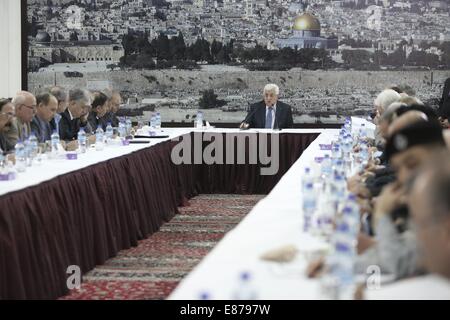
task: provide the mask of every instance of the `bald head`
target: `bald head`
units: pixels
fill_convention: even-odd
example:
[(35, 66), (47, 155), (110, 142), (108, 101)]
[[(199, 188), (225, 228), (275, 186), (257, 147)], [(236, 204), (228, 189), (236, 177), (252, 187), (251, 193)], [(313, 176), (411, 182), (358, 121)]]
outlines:
[(395, 133), (405, 128), (414, 123), (422, 121), (428, 121), (428, 117), (422, 112), (416, 110), (412, 110), (408, 112), (395, 119), (389, 127), (388, 131), (388, 135), (391, 136)]
[(13, 99), (11, 103), (15, 106), (16, 112), (16, 117), (20, 119), (24, 123), (30, 123), (36, 111), (36, 100), (35, 96), (31, 93), (26, 91), (19, 91)]

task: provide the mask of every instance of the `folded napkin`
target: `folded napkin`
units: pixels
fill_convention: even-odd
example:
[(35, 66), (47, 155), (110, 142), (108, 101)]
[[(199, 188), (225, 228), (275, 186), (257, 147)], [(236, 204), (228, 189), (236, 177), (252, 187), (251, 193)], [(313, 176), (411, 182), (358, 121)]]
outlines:
[(287, 245), (267, 252), (262, 255), (261, 258), (263, 260), (278, 262), (289, 262), (293, 260), (296, 256), (298, 252), (297, 248), (293, 245)]

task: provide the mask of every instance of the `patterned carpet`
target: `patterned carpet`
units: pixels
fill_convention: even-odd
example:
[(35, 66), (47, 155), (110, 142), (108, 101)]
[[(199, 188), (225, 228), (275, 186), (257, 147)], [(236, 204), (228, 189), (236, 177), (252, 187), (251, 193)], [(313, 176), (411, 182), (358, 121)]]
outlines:
[(137, 247), (122, 251), (115, 257), (83, 276), (83, 282), (80, 290), (74, 290), (62, 299), (164, 299), (173, 291), (181, 279), (188, 274), (228, 231), (238, 224), (241, 220), (264, 195), (201, 195), (190, 200), (190, 205), (180, 209), (180, 214), (173, 218), (170, 222), (163, 225), (159, 231), (147, 239), (140, 241)]

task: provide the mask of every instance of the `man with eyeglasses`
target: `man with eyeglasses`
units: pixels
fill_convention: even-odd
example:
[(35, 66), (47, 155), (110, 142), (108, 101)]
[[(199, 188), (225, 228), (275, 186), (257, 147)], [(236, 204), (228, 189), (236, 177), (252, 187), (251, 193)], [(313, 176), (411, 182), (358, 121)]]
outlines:
[(12, 103), (15, 108), (15, 117), (12, 122), (11, 129), (5, 134), (7, 139), (10, 143), (15, 145), (19, 139), (23, 141), (27, 139), (31, 132), (31, 128), (30, 124), (36, 112), (36, 99), (34, 95), (29, 92), (25, 91), (21, 91), (13, 98)]

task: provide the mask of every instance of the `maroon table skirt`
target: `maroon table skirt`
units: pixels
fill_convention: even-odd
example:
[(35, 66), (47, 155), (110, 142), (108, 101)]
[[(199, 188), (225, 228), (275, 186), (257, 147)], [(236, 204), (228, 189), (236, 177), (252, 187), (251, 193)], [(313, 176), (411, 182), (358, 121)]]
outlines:
[(78, 170), (32, 187), (0, 196), (0, 299), (53, 299), (68, 293), (67, 283), (67, 268), (72, 265), (79, 266), (84, 273), (103, 263), (121, 250), (136, 246), (138, 241), (154, 233), (177, 213), (177, 207), (182, 206), (190, 198), (199, 193), (268, 193), (318, 134), (280, 134), (280, 167), (278, 173), (272, 176), (261, 176), (259, 172), (261, 165), (191, 164), (174, 165), (171, 160), (171, 151), (177, 142), (169, 141), (139, 151)]

